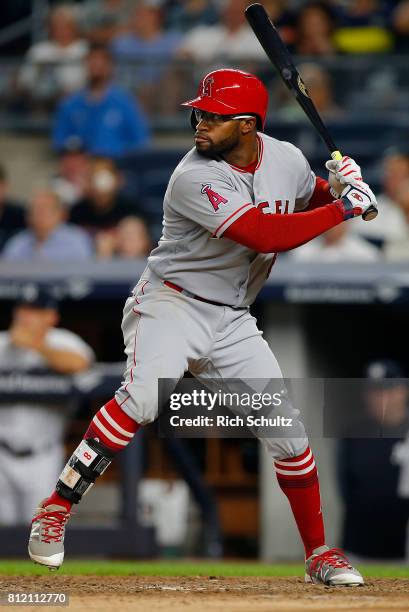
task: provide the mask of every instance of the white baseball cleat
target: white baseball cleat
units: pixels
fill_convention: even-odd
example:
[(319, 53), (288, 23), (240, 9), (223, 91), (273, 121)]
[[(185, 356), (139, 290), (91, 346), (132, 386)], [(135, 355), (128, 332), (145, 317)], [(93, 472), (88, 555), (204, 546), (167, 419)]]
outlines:
[(58, 569), (62, 565), (64, 557), (64, 544), (65, 526), (67, 521), (71, 515), (63, 506), (53, 505), (43, 506), (43, 503), (47, 500), (43, 500), (35, 512), (32, 524), (28, 548), (28, 552), (31, 559), (36, 563), (47, 566), (52, 570)]
[(306, 560), (306, 564), (305, 583), (322, 584), (329, 586), (358, 586), (364, 584), (364, 580), (361, 574), (351, 565), (343, 552), (339, 549), (326, 546), (322, 546), (314, 550), (313, 554)]

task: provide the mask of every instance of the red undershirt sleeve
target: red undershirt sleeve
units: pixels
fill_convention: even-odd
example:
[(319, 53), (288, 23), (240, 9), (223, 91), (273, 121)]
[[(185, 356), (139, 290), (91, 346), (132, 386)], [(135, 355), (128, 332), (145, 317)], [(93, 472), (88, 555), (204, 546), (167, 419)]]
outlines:
[(260, 253), (275, 253), (289, 250), (298, 247), (344, 221), (344, 214), (340, 202), (336, 201), (311, 211), (285, 215), (275, 214), (265, 214), (257, 208), (253, 208), (246, 212), (242, 216), (226, 229), (223, 236)]
[(316, 183), (314, 191), (306, 207), (302, 212), (313, 210), (326, 205), (329, 202), (334, 199), (330, 192), (330, 186), (328, 182), (320, 177), (316, 176)]

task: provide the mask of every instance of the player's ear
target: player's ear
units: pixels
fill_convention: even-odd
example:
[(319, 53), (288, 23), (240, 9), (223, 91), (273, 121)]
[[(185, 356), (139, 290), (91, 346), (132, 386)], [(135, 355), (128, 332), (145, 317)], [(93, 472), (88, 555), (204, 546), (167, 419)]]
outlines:
[(254, 117), (252, 117), (247, 119), (243, 119), (241, 122), (241, 130), (243, 135), (245, 135), (254, 131), (257, 131), (257, 119)]

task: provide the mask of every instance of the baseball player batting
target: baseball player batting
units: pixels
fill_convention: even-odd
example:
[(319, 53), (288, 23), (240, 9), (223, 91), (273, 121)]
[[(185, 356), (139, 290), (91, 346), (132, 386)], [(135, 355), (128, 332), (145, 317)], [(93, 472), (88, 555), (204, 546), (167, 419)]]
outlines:
[[(197, 97), (182, 105), (191, 109), (191, 121), (195, 134), (195, 145), (180, 162), (170, 179), (164, 200), (163, 234), (158, 246), (151, 252), (146, 269), (125, 305), (122, 327), (127, 361), (123, 382), (113, 398), (95, 414), (82, 440), (63, 470), (52, 494), (40, 503), (33, 518), (29, 549), (31, 559), (50, 568), (61, 567), (64, 555), (63, 540), (72, 505), (78, 503), (119, 451), (127, 446), (142, 426), (155, 420), (158, 414), (158, 378), (172, 379), (175, 386), (187, 369), (200, 380), (219, 379), (270, 379), (283, 377), (279, 365), (249, 309), (268, 276), (278, 253), (298, 247), (344, 221), (363, 214), (371, 206), (376, 206), (375, 196), (362, 179), (359, 166), (350, 158), (328, 162), (329, 182), (315, 176), (301, 151), (291, 144), (263, 134), (268, 103), (268, 93), (263, 83), (255, 76), (238, 70), (222, 69), (210, 73), (201, 80)], [(284, 435), (261, 440), (272, 459), (279, 485), (287, 497), (305, 548), (306, 581), (328, 585), (361, 585), (364, 580), (341, 551), (326, 545), (317, 470), (303, 425), (296, 416), (297, 437), (289, 438)]]

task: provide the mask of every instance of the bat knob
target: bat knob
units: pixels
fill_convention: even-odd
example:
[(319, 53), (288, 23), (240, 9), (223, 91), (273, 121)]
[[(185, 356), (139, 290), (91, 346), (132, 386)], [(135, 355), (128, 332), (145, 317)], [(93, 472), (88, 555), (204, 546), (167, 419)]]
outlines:
[(378, 210), (375, 207), (371, 206), (362, 216), (363, 220), (366, 221), (370, 221), (376, 218), (378, 214)]

